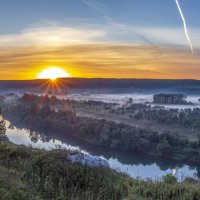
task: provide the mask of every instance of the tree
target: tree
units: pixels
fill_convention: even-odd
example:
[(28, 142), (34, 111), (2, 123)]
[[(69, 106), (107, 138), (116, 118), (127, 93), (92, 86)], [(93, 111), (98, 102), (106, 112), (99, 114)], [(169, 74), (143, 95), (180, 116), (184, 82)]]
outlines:
[(5, 122), (2, 117), (1, 115), (2, 113), (1, 106), (0, 109), (0, 135), (4, 135), (6, 132)]
[(129, 106), (133, 104), (133, 99), (131, 98), (129, 98), (126, 103), (128, 106), (129, 104)]
[(6, 135), (5, 137), (6, 129), (5, 122), (2, 118), (1, 113), (1, 106), (0, 109), (0, 142), (8, 140), (7, 139)]
[(2, 120), (0, 122), (0, 135), (5, 135), (6, 131), (5, 122), (6, 121)]
[(167, 184), (173, 184), (177, 183), (177, 179), (174, 175), (170, 174), (165, 175), (167, 176), (163, 176), (163, 182)]
[(165, 137), (164, 139), (162, 139), (160, 143), (157, 145), (157, 149), (160, 151), (163, 156), (167, 156), (171, 154), (172, 152), (172, 147), (166, 139)]

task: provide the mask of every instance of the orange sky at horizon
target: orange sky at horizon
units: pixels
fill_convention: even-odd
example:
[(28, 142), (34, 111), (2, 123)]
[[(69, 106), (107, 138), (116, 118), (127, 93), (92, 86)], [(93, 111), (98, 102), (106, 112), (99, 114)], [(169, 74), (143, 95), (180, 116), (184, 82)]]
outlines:
[(40, 72), (52, 66), (55, 66), (64, 70), (72, 77), (95, 78), (141, 78), (164, 79), (199, 79), (200, 75), (199, 65), (200, 61), (199, 57), (195, 55), (191, 55), (186, 49), (160, 46), (159, 48), (155, 49), (151, 47), (143, 45), (113, 44), (97, 43), (95, 44), (79, 44), (56, 47), (45, 47), (41, 48), (33, 47), (14, 47), (5, 49), (0, 52), (0, 67), (1, 71), (0, 76), (0, 80), (23, 80), (36, 79)]
[[(89, 78), (127, 78), (170, 79), (200, 79), (200, 28), (198, 18), (199, 13), (198, 10), (197, 1), (191, 0), (190, 2), (182, 1), (179, 6), (176, 2), (160, 1), (154, 2), (142, 0), (132, 1), (118, 1), (117, 3), (113, 0), (80, 0), (74, 1), (52, 0), (45, 0), (41, 1), (37, 0), (27, 2), (26, 0), (7, 0), (1, 2), (0, 13), (2, 20), (0, 20), (1, 27), (0, 34), (0, 80), (30, 80), (37, 79), (42, 72), (52, 67), (56, 67), (64, 71), (72, 77)], [(51, 72), (51, 79), (58, 77)]]

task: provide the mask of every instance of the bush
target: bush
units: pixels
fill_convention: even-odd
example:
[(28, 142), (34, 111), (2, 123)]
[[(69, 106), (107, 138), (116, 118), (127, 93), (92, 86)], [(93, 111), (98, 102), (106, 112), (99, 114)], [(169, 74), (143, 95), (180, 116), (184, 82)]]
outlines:
[(171, 155), (172, 151), (172, 147), (165, 138), (164, 140), (160, 141), (162, 142), (158, 144), (157, 147), (157, 148), (163, 156), (167, 156)]
[(1, 142), (5, 142), (9, 141), (7, 136), (5, 135), (1, 135), (0, 133), (0, 144)]
[(174, 175), (170, 174), (165, 175), (167, 176), (163, 176), (163, 182), (167, 184), (176, 184), (177, 183), (177, 179)]
[[(0, 135), (4, 135), (6, 132), (5, 122), (6, 121), (2, 120), (0, 122)], [(1, 118), (1, 114), (0, 116)]]
[(194, 184), (198, 184), (199, 182), (200, 181), (190, 177), (186, 177), (184, 181), (184, 183)]

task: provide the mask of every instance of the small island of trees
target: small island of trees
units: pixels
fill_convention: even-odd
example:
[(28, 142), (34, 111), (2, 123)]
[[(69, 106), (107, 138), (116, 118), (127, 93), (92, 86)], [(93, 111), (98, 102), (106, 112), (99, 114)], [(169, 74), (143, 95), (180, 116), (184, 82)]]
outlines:
[(162, 94), (157, 94), (153, 95), (153, 101), (154, 103), (165, 104), (188, 104), (188, 102), (186, 100), (187, 96), (183, 94), (166, 94), (160, 93)]

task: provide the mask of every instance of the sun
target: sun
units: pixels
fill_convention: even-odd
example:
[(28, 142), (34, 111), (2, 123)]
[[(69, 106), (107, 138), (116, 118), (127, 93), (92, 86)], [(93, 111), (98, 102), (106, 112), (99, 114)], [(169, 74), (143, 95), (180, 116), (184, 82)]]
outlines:
[(70, 76), (71, 75), (62, 69), (58, 67), (50, 67), (40, 72), (37, 77), (39, 79), (49, 79), (53, 81), (57, 79), (58, 78), (65, 78)]

